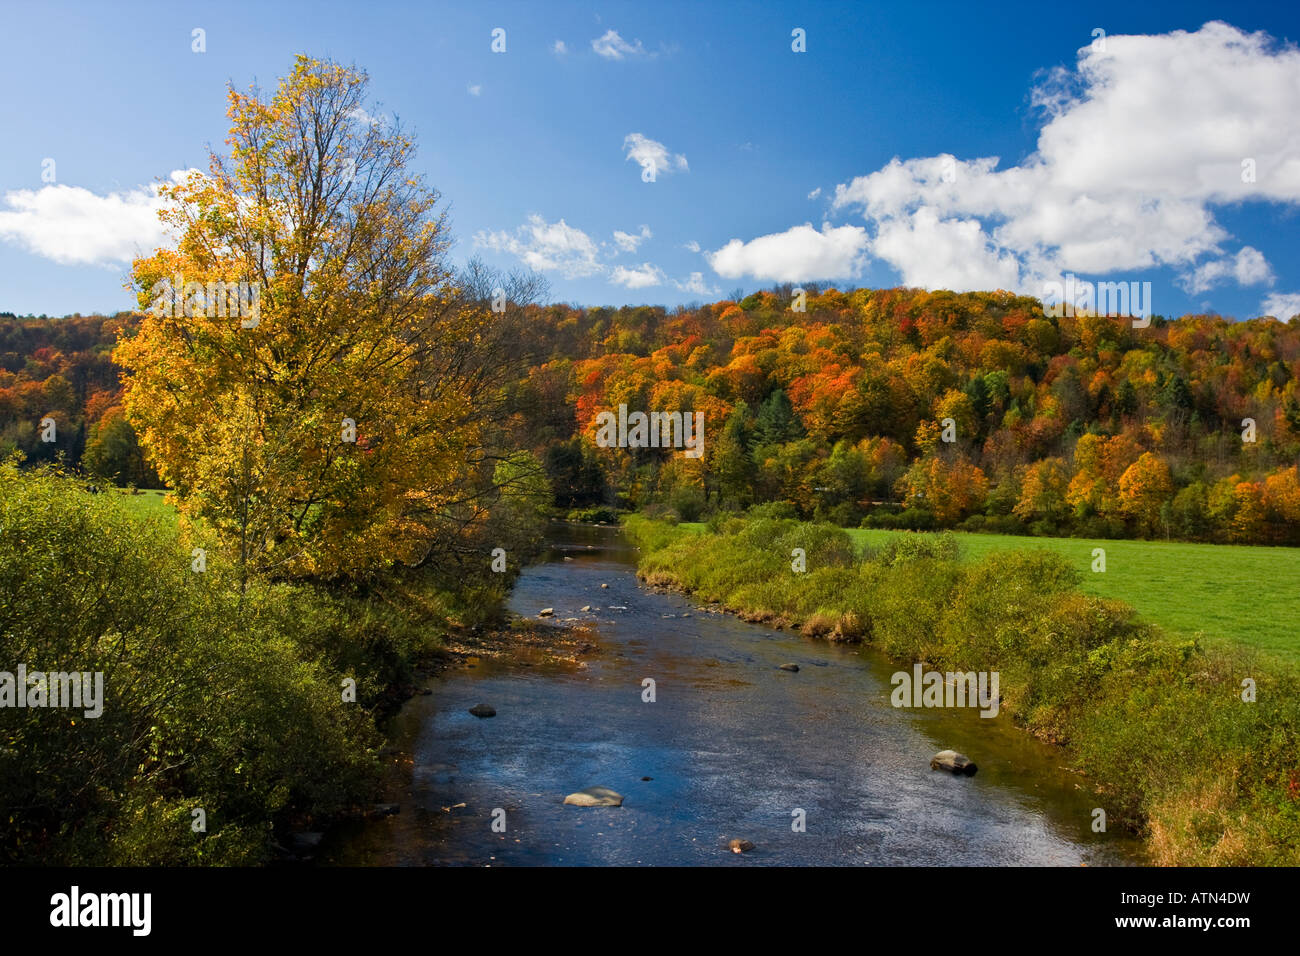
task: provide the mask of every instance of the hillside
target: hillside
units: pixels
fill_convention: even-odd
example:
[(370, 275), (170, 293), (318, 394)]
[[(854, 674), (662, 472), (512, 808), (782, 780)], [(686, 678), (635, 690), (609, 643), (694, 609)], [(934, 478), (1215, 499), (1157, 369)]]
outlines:
[[(533, 358), (527, 375), (508, 389), (513, 439), (545, 460), (559, 506), (659, 506), (685, 519), (765, 501), (789, 501), (800, 514), (851, 526), (906, 528), (955, 527), (998, 532), (1279, 544), (1300, 544), (1300, 322), (1261, 318), (1236, 323), (1217, 316), (1155, 317), (1146, 329), (1117, 318), (1045, 315), (1038, 300), (1003, 292), (958, 294), (904, 289), (842, 291), (811, 287), (803, 311), (793, 311), (792, 290), (781, 288), (689, 309), (528, 307), (525, 347)], [(71, 462), (123, 483), (157, 484), (119, 405), (120, 387), (110, 356), (116, 336), (133, 328), (131, 315), (56, 319), (0, 318), (0, 453), (20, 449), (31, 461), (54, 457), (54, 446), (40, 441), (38, 423), (48, 415), (64, 437), (57, 446)], [(695, 460), (669, 448), (600, 448), (595, 438), (599, 414), (628, 410), (704, 413), (704, 456)]]

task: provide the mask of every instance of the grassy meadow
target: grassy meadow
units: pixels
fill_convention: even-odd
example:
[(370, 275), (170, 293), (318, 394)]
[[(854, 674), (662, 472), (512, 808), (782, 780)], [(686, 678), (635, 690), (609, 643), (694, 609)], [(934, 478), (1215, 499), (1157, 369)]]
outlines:
[(166, 497), (170, 492), (163, 490), (154, 490), (141, 490), (133, 494), (126, 491), (117, 491), (120, 502), (133, 514), (143, 518), (157, 517), (168, 518), (174, 518), (176, 514), (174, 507), (166, 501)]
[[(1080, 572), (1079, 589), (1084, 593), (1125, 602), (1170, 634), (1215, 641), (1228, 640), (1246, 643), (1265, 653), (1300, 662), (1300, 551), (1290, 548), (1131, 540), (1093, 540), (952, 532), (964, 560), (978, 562), (993, 552), (1044, 549), (1060, 555)], [(851, 540), (861, 549), (879, 548), (890, 540), (918, 533), (869, 529), (845, 529)], [(1105, 549), (1106, 572), (1091, 571), (1094, 547)], [(682, 527), (703, 529), (705, 525), (683, 523)]]

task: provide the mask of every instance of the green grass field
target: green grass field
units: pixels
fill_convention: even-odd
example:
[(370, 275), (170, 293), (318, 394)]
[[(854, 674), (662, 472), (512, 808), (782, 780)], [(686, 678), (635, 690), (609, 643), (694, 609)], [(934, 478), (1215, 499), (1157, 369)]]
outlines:
[(120, 501), (128, 510), (142, 518), (156, 517), (174, 518), (176, 513), (174, 508), (165, 501), (165, 497), (169, 492), (161, 490), (142, 490), (135, 496), (119, 489), (117, 493)]
[[(1208, 640), (1237, 640), (1292, 661), (1300, 661), (1300, 549), (1130, 540), (1097, 540), (955, 533), (966, 560), (978, 560), (993, 550), (1047, 549), (1063, 555), (1080, 573), (1082, 590), (1099, 596), (1123, 601), (1134, 607), (1143, 617), (1175, 635), (1200, 636)], [(909, 533), (883, 530), (846, 529), (859, 548), (879, 546), (892, 536)], [(1093, 548), (1105, 549), (1106, 572), (1092, 572)]]

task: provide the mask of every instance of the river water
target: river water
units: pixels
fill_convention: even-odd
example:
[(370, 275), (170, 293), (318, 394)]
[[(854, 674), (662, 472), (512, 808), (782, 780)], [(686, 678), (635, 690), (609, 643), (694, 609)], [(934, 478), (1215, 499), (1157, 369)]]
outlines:
[[(1014, 729), (1007, 714), (981, 719), (976, 710), (896, 709), (890, 705), (890, 674), (901, 669), (870, 649), (835, 645), (701, 611), (687, 597), (644, 590), (635, 579), (636, 553), (616, 529), (565, 525), (555, 531), (549, 560), (527, 569), (517, 582), (509, 606), (525, 617), (552, 606), (556, 617), (595, 621), (597, 649), (584, 667), (480, 663), (433, 678), (431, 695), (410, 699), (389, 728), (394, 744), (413, 758), (398, 814), (337, 829), (323, 843), (318, 862), (348, 865), (1111, 865), (1137, 862), (1136, 843), (1119, 833), (1093, 833), (1093, 808), (1100, 804), (1083, 778), (1063, 768), (1064, 754)], [(564, 795), (592, 785), (610, 786), (626, 798), (620, 808), (564, 806)], [(951, 748), (966, 754), (980, 766), (975, 777), (956, 777), (928, 768), (933, 753)], [(726, 842), (738, 836), (756, 845), (742, 856), (727, 851)], [(494, 706), (498, 716), (480, 720), (466, 711), (479, 702)], [(643, 679), (654, 679), (655, 702), (643, 702)], [(800, 665), (797, 674), (778, 669), (787, 661)]]

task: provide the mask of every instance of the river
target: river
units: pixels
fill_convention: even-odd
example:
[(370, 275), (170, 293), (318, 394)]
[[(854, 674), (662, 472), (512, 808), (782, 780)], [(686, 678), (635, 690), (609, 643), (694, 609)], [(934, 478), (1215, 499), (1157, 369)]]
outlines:
[[(483, 660), (432, 679), (432, 694), (410, 699), (389, 728), (394, 745), (412, 755), (397, 815), (347, 825), (327, 835), (317, 862), (350, 865), (1109, 865), (1138, 862), (1137, 842), (1117, 832), (1093, 833), (1093, 809), (1099, 802), (1083, 778), (1063, 767), (1064, 754), (1015, 729), (1006, 713), (987, 720), (974, 710), (896, 709), (890, 705), (890, 675), (899, 668), (870, 649), (837, 645), (699, 610), (687, 597), (643, 590), (635, 578), (636, 552), (616, 529), (562, 524), (553, 534), (550, 558), (522, 573), (510, 598), (511, 611), (530, 617), (551, 606), (557, 618), (595, 620), (598, 648), (581, 668), (557, 665), (518, 666)], [(613, 788), (625, 797), (622, 807), (582, 808), (562, 805), (564, 795), (595, 784)], [(929, 757), (948, 747), (964, 752), (980, 766), (974, 778), (930, 770)], [(756, 849), (739, 856), (726, 850), (729, 838), (749, 839)], [(480, 701), (495, 708), (498, 716), (480, 720), (466, 711)], [(643, 701), (643, 679), (654, 679), (655, 702)], [(800, 665), (796, 674), (778, 668), (787, 661)]]

